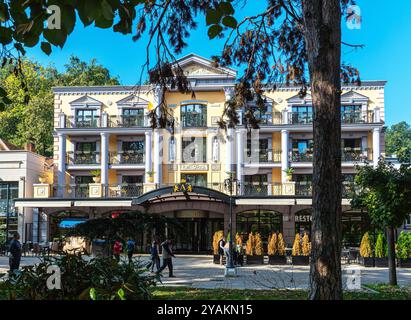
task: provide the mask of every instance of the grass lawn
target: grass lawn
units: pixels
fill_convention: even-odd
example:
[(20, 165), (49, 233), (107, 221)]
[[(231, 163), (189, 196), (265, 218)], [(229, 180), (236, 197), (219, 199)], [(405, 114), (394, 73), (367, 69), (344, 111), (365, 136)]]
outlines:
[[(307, 292), (302, 290), (245, 290), (223, 289), (198, 289), (187, 287), (157, 287), (152, 290), (153, 298), (160, 300), (303, 300), (307, 299)], [(404, 288), (396, 287), (392, 287), (385, 285), (373, 285), (368, 287), (377, 293), (367, 292), (346, 292), (343, 299), (350, 300), (411, 300), (411, 287)]]

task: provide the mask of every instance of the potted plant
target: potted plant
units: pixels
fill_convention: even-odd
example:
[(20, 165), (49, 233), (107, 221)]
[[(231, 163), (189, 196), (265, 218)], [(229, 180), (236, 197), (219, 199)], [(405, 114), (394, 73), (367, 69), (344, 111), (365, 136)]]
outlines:
[(154, 176), (155, 172), (151, 170), (152, 171), (147, 171), (146, 173), (148, 177), (148, 181), (149, 183), (153, 183), (154, 181)]
[(237, 258), (238, 264), (240, 264), (242, 266), (244, 262), (243, 245), (243, 236), (238, 233), (236, 233), (235, 242), (238, 256)]
[(213, 241), (212, 245), (213, 249), (213, 263), (218, 264), (220, 263), (219, 247), (219, 243), (220, 239), (224, 236), (224, 231), (222, 230), (218, 230), (220, 231), (216, 231), (213, 236)]
[(372, 250), (369, 238), (369, 234), (367, 231), (363, 236), (361, 241), (360, 248), (360, 263), (366, 267), (373, 267), (374, 265), (374, 260), (372, 256)]
[(398, 237), (396, 249), (399, 267), (406, 268), (410, 268), (411, 266), (411, 233), (409, 233), (402, 231), (399, 237)]
[(39, 176), (39, 182), (42, 184), (46, 183), (47, 179), (47, 176), (44, 172), (43, 174)]
[[(295, 238), (292, 250), (292, 264), (295, 265), (308, 265), (309, 263), (309, 255), (303, 255), (303, 253), (301, 243), (301, 237), (299, 233), (297, 233), (295, 237)], [(305, 243), (304, 246), (305, 250), (309, 249), (309, 243)], [(308, 235), (305, 234), (304, 238), (306, 242), (308, 239)]]
[(288, 168), (284, 170), (282, 170), (286, 173), (286, 177), (287, 181), (292, 181), (292, 176), (294, 172), (294, 169), (290, 167)]
[(261, 235), (257, 232), (254, 236), (253, 233), (250, 233), (246, 246), (246, 256), (247, 254), (246, 260), (247, 264), (263, 264), (264, 260), (264, 256), (262, 242)]
[(281, 233), (277, 235), (278, 234), (274, 233), (270, 236), (268, 243), (268, 261), (270, 265), (274, 265), (281, 264), (281, 265), (286, 264), (285, 248), (285, 244)]
[(100, 183), (101, 179), (101, 170), (93, 170), (91, 171), (90, 172), (90, 173), (93, 177), (93, 181), (96, 183)]
[(374, 251), (375, 257), (375, 267), (388, 267), (388, 259), (386, 253), (386, 249), (384, 243), (384, 237), (382, 233), (380, 233), (377, 238)]

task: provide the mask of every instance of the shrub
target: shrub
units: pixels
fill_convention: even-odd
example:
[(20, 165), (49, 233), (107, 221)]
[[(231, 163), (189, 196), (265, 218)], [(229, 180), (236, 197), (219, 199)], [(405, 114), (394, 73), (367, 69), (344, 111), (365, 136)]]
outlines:
[(302, 239), (302, 255), (305, 256), (309, 256), (311, 251), (311, 244), (309, 240), (308, 234), (306, 233), (304, 233), (304, 235)]
[(398, 258), (405, 259), (411, 258), (411, 233), (409, 233), (402, 231), (399, 236), (397, 242), (396, 250)]
[(243, 243), (243, 238), (241, 234), (237, 233), (236, 234), (235, 241), (236, 245), (238, 245), (242, 247)]
[(285, 251), (285, 244), (282, 233), (280, 233), (278, 234), (277, 247), (277, 251), (278, 255), (284, 256), (286, 252)]
[(372, 256), (372, 250), (369, 237), (369, 233), (368, 232), (363, 235), (360, 246), (360, 255), (365, 258), (368, 258)]
[(259, 256), (264, 255), (263, 248), (262, 240), (261, 237), (260, 233), (256, 233), (255, 237), (254, 246), (255, 249), (254, 250), (255, 255)]
[(246, 255), (253, 256), (254, 254), (254, 237), (252, 232), (251, 232), (248, 237), (248, 239), (246, 243)]
[(375, 257), (378, 258), (382, 258), (386, 256), (385, 251), (384, 241), (384, 237), (382, 233), (380, 233), (377, 238), (377, 240), (375, 246), (375, 251), (374, 249)]
[(301, 243), (300, 245), (301, 238), (299, 233), (297, 233), (295, 237), (295, 238), (292, 250), (292, 255), (295, 256), (300, 256), (302, 252), (301, 249)]
[[(129, 264), (125, 262), (118, 263), (112, 258), (96, 258), (89, 260), (83, 259), (82, 254), (78, 253), (76, 254), (64, 254), (54, 257), (43, 257), (40, 263), (36, 265), (26, 266), (22, 267), (20, 272), (6, 280), (3, 288), (6, 293), (8, 299), (25, 300), (87, 300), (91, 299), (106, 300), (121, 300), (128, 299), (132, 300), (149, 299), (151, 296), (149, 288), (155, 285), (156, 277), (144, 275), (146, 268), (139, 262), (135, 260)], [(47, 285), (48, 280), (51, 275), (48, 271), (49, 266), (58, 266), (61, 272), (61, 290), (50, 290)]]
[(222, 230), (218, 230), (220, 231), (216, 231), (213, 236), (213, 244), (212, 242), (213, 248), (213, 253), (214, 255), (218, 255), (219, 249), (219, 244), (218, 244), (220, 240), (224, 235), (224, 231)]
[(268, 246), (268, 255), (276, 255), (278, 252), (278, 238), (276, 233), (274, 233), (269, 237)]

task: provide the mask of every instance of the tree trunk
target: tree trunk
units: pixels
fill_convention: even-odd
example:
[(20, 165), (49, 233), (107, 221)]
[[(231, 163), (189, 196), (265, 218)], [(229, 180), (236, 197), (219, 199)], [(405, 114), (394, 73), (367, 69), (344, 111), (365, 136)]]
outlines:
[(341, 86), (340, 74), (341, 38), (341, 15), (340, 0), (304, 0), (303, 5), (303, 12), (306, 47), (311, 84), (311, 92), (313, 103), (313, 129), (314, 149), (313, 172), (313, 194), (312, 247), (310, 269), (310, 287), (309, 300), (337, 300), (342, 299), (341, 250), (341, 131), (340, 106)]
[(387, 237), (388, 253), (388, 257), (389, 277), (389, 284), (394, 286), (397, 285), (396, 265), (395, 256), (395, 245), (394, 232), (394, 228), (392, 227), (387, 227)]

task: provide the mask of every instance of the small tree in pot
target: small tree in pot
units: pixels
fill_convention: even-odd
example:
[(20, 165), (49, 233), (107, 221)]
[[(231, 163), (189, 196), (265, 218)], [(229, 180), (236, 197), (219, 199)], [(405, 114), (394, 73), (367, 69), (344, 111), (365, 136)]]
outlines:
[(213, 261), (215, 264), (219, 264), (220, 262), (219, 247), (219, 243), (220, 239), (224, 236), (224, 231), (222, 230), (218, 230), (220, 231), (216, 231), (213, 236), (213, 244), (212, 242), (213, 250)]
[(411, 266), (411, 233), (409, 233), (402, 231), (399, 236), (397, 242), (397, 247), (396, 247), (398, 262), (399, 262), (399, 266), (403, 268), (410, 268)]
[[(301, 242), (301, 237), (299, 233), (297, 233), (295, 237), (295, 238), (292, 251), (292, 261), (293, 265), (308, 265), (309, 263), (309, 256), (304, 256), (302, 251)], [(308, 245), (307, 243), (306, 246)]]
[(268, 244), (268, 253), (269, 263), (270, 265), (281, 264), (286, 264), (285, 247), (284, 241), (282, 236), (281, 233), (277, 236), (277, 235), (278, 234), (274, 233), (270, 236)]
[(244, 262), (243, 245), (243, 238), (241, 234), (237, 233), (236, 232), (235, 242), (237, 254), (237, 262), (242, 266)]
[(374, 252), (375, 254), (375, 267), (388, 267), (388, 259), (386, 253), (386, 248), (385, 244), (384, 235), (381, 233), (379, 233), (377, 239), (375, 246)]
[(374, 265), (374, 260), (372, 256), (372, 251), (371, 244), (369, 238), (369, 234), (368, 232), (363, 235), (360, 246), (360, 257), (361, 255), (360, 263), (364, 265), (366, 267), (373, 267)]
[(261, 238), (258, 233), (254, 235), (252, 232), (251, 232), (246, 243), (246, 260), (247, 264), (262, 264), (263, 262), (262, 247)]

